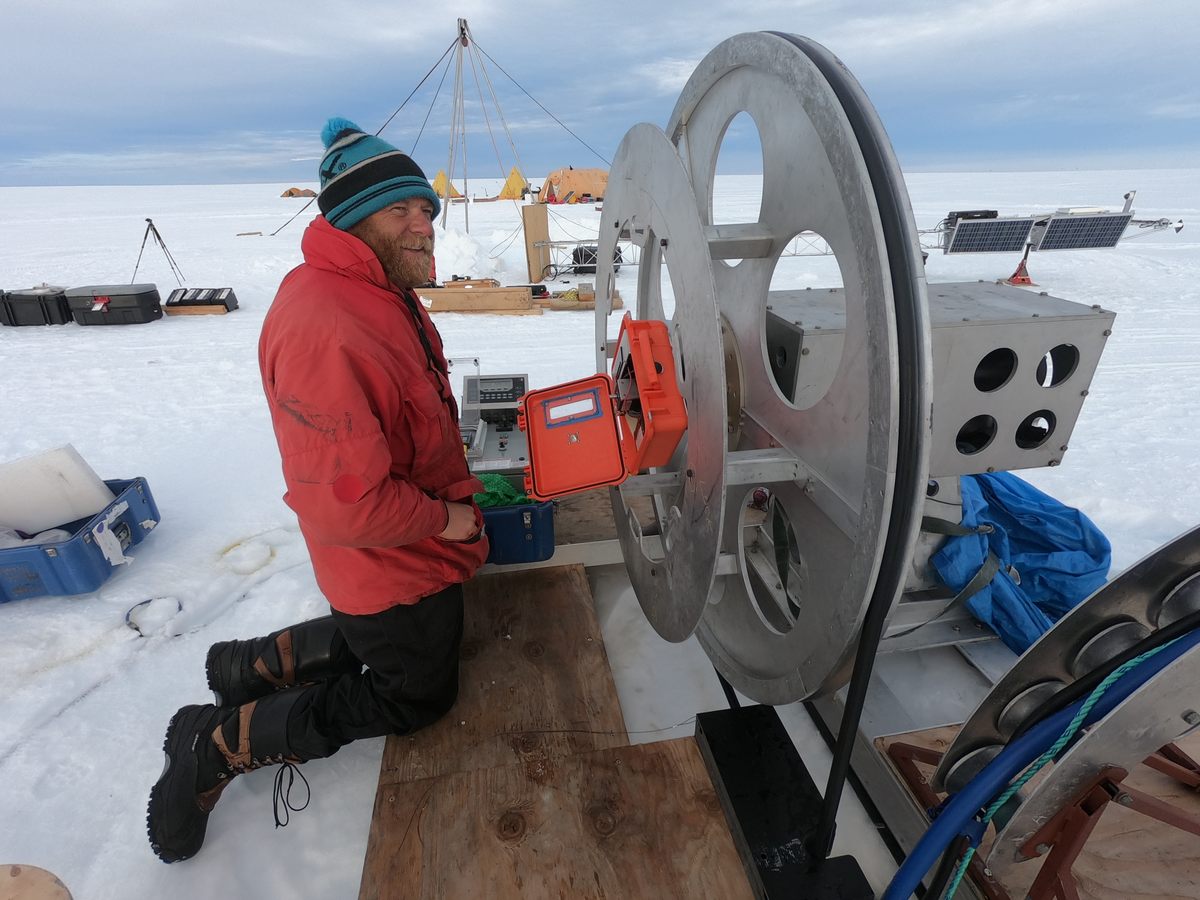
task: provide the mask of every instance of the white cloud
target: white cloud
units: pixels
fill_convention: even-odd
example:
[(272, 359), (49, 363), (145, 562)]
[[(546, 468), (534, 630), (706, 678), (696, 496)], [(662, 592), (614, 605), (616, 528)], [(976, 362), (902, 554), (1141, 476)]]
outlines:
[(634, 74), (639, 80), (643, 81), (651, 92), (662, 94), (678, 94), (697, 67), (699, 59), (682, 59), (668, 57), (635, 67)]
[(295, 160), (299, 154), (309, 153), (318, 142), (314, 137), (295, 135), (272, 135), (243, 132), (191, 144), (185, 148), (166, 148), (139, 146), (124, 148), (111, 152), (55, 152), (14, 160), (9, 167), (23, 169), (34, 175), (50, 176), (60, 172), (85, 171), (98, 175), (112, 175), (173, 170), (238, 170), (277, 166), (281, 162)]
[(1185, 120), (1200, 119), (1200, 98), (1194, 97), (1181, 97), (1161, 102), (1153, 105), (1147, 111), (1150, 116), (1160, 118)]

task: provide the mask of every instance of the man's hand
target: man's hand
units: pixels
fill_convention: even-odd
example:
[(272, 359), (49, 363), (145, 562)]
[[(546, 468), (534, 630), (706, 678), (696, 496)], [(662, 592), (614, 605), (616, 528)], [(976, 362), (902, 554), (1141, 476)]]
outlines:
[(445, 504), (449, 515), (448, 523), (445, 529), (436, 536), (440, 539), (450, 541), (464, 541), (476, 536), (479, 530), (476, 520), (475, 511), (472, 505), (447, 501)]

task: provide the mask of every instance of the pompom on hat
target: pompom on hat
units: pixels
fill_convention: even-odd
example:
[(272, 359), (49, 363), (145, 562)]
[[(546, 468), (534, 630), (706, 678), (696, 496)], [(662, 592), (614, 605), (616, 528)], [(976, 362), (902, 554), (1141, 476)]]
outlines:
[(356, 123), (335, 116), (327, 121), (321, 135), (326, 151), (320, 163), (320, 189), (318, 205), (328, 223), (344, 231), (369, 216), (393, 203), (416, 197), (427, 199), (432, 203), (435, 218), (441, 210), (440, 200), (418, 165), (408, 156), (377, 136), (367, 135)]

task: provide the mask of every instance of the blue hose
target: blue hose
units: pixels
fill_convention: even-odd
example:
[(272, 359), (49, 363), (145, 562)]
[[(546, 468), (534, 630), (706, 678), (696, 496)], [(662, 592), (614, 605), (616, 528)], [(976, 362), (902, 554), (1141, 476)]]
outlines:
[[(970, 820), (1063, 733), (1088, 698), (1082, 699), (1038, 723), (1010, 744), (959, 792), (951, 797), (920, 841), (898, 870), (880, 900), (907, 900), (916, 890), (925, 874), (938, 860), (953, 840), (960, 834), (969, 834)], [(1200, 643), (1200, 628), (1174, 642), (1115, 682), (1095, 705), (1084, 724), (1090, 724), (1105, 716), (1145, 683)]]

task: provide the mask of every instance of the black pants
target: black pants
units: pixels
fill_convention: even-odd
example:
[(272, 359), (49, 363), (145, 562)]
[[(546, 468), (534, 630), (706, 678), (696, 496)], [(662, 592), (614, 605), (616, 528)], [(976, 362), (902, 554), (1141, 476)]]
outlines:
[(303, 692), (288, 717), (288, 744), (293, 753), (301, 759), (326, 757), (353, 740), (392, 734), (407, 734), (433, 723), (451, 710), (458, 693), (459, 652), (463, 630), (463, 586), (455, 584), (412, 605), (399, 605), (376, 614), (354, 615), (331, 611), (351, 650), (366, 667), (361, 673), (345, 674), (314, 685), (290, 689)]

